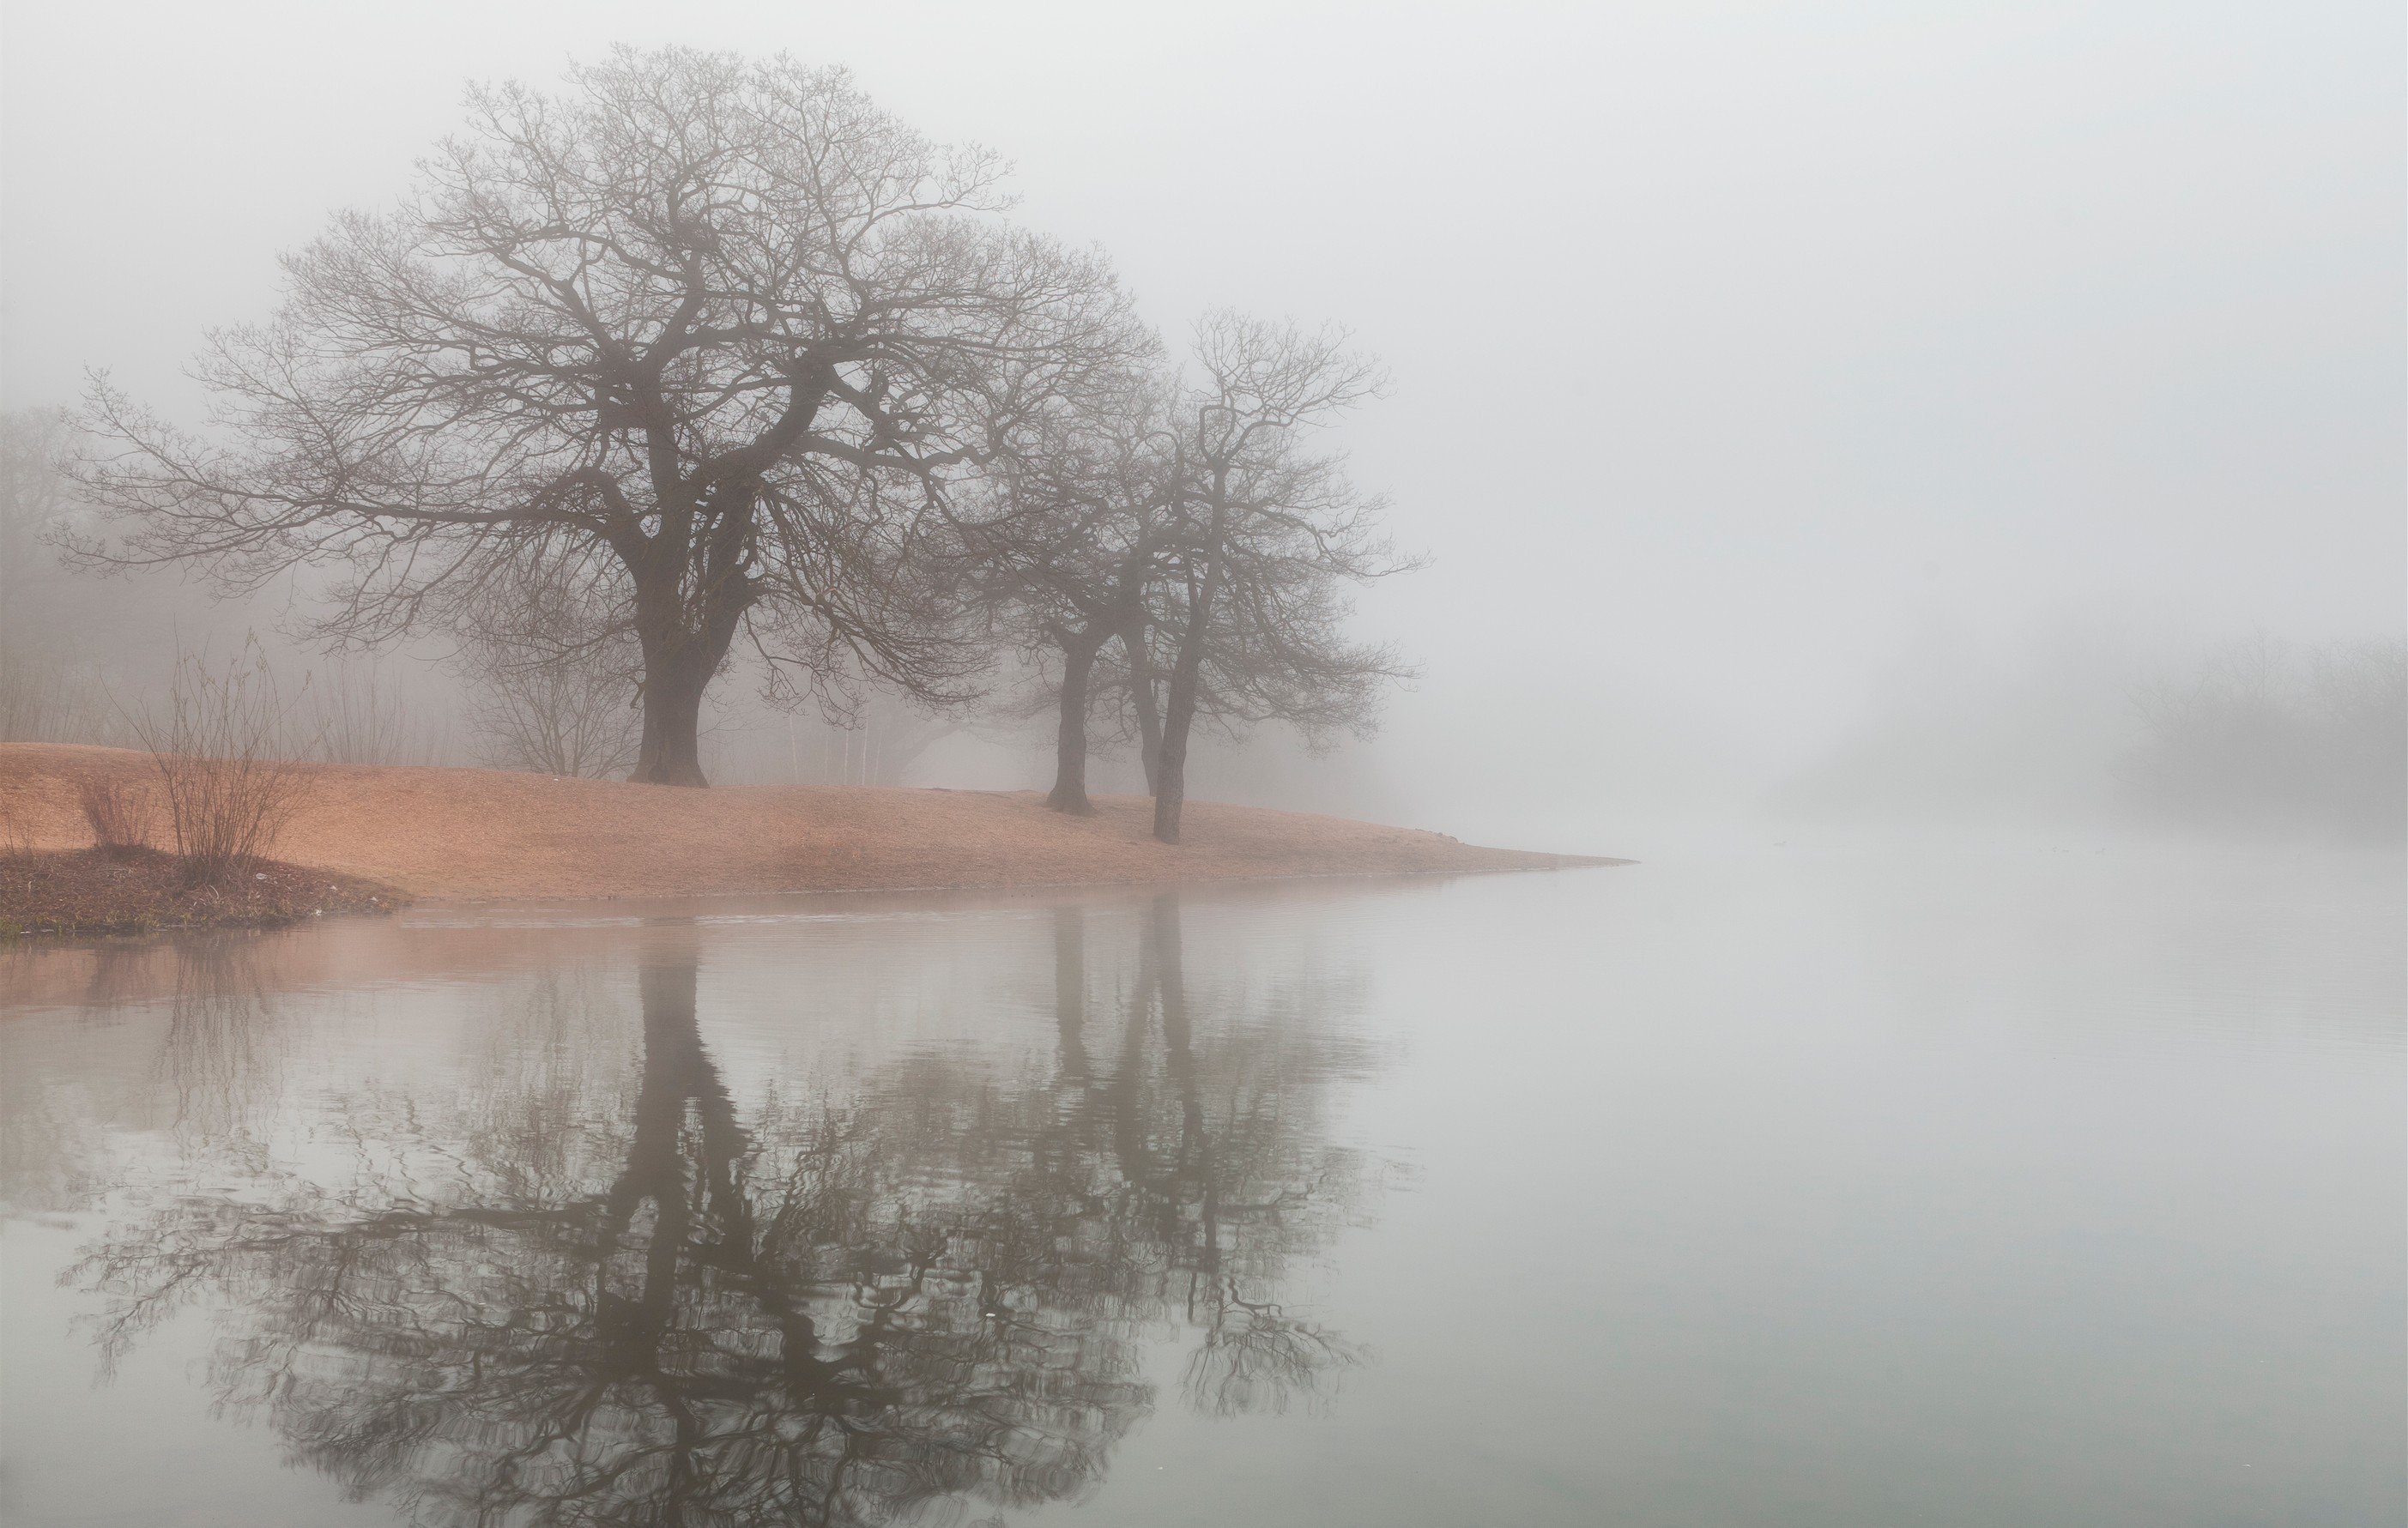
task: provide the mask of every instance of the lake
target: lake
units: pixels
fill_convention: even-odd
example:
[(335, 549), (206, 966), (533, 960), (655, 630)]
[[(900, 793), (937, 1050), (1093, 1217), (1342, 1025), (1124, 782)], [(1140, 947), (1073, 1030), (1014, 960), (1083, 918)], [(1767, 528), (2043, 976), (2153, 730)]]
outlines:
[(1843, 836), (1723, 835), (1634, 865), (1447, 880), (440, 909), (255, 936), (0, 952), (6, 1493), (8, 1524), (2398, 1524), (2408, 1512), (2408, 1248), (2401, 864), (2396, 852), (2072, 836)]

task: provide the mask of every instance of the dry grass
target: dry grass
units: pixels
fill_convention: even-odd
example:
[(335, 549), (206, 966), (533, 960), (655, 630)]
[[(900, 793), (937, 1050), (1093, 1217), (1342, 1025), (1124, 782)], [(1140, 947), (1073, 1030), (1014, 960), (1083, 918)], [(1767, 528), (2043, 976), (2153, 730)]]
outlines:
[[(1546, 868), (1607, 861), (1472, 847), (1434, 833), (1205, 802), (1190, 803), (1184, 844), (1166, 847), (1150, 838), (1150, 804), (1140, 798), (1097, 797), (1097, 816), (1078, 820), (1044, 810), (1039, 794), (832, 786), (743, 787), (701, 791), (485, 770), (304, 764), (308, 793), (279, 841), (279, 858), (366, 878), (422, 898), (481, 900), (1195, 880), (1325, 875), (1399, 875)], [(0, 744), (0, 816), (26, 824), (38, 848), (76, 848), (89, 842), (76, 802), (81, 779), (113, 774), (138, 778), (148, 756), (122, 750)]]

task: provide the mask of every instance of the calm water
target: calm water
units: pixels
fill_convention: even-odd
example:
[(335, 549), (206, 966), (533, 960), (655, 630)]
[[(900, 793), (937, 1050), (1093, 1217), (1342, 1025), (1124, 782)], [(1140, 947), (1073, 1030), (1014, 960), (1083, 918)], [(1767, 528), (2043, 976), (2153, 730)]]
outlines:
[(1635, 867), (1448, 881), (958, 900), (753, 903), (440, 914), (184, 946), (4, 955), (6, 1522), (34, 1524), (2399, 1524), (2406, 1510), (2401, 869), (2396, 855), (2073, 841), (1908, 843), (1722, 846)]

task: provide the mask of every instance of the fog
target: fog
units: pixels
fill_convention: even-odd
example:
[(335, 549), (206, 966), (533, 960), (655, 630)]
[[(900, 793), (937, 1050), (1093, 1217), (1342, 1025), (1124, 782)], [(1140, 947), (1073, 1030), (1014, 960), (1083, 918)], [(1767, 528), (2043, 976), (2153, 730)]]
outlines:
[[(277, 256), (314, 237), (336, 208), (390, 207), (479, 79), (553, 83), (566, 62), (668, 41), (847, 65), (878, 103), (936, 138), (978, 140), (1012, 159), (1019, 221), (1109, 251), (1149, 321), (1173, 334), (1211, 306), (1349, 325), (1395, 382), (1341, 427), (1354, 481), (1389, 496), (1397, 538), (1430, 562), (1366, 593), (1356, 626), (1420, 665), (1374, 738), (1315, 760), (1280, 735), (1198, 756), (1196, 793), (1344, 812), (1572, 850), (1636, 848), (1665, 819), (2189, 820), (2396, 834), (2398, 818), (2266, 806), (2331, 783), (2258, 790), (2168, 787), (2166, 698), (2258, 651), (2308, 718), (2339, 663), (2376, 693), (2344, 728), (2394, 736), (2403, 621), (2403, 36), (2393, 5), (2143, 5), (1104, 7), (427, 5), (375, 14), (307, 6), (14, 5), (6, 21), (3, 406), (13, 413), (74, 405), (91, 370), (188, 423), (208, 402), (182, 370), (208, 329), (264, 320), (278, 297)], [(273, 633), (306, 582), (227, 608), (173, 578), (98, 583), (10, 543), (8, 641), (59, 645), (129, 698), (155, 680), (174, 642)], [(828, 778), (827, 729), (759, 712), (738, 673), (716, 691), (720, 778)], [(988, 720), (938, 728), (890, 775), (916, 784), (1043, 786), (1043, 737)], [(417, 713), (411, 750), (473, 758), (437, 640), (375, 660)], [(341, 670), (273, 636), (279, 664), (355, 689), (363, 655)], [(923, 723), (892, 707), (889, 742)], [(1134, 789), (1125, 760), (1098, 783)]]

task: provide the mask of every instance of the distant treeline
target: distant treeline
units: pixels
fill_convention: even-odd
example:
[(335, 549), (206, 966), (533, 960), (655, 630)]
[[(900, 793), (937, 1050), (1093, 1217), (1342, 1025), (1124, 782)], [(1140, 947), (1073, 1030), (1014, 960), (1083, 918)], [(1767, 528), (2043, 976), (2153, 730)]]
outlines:
[(2128, 805), (2141, 811), (2182, 821), (2315, 826), (2355, 835), (2400, 836), (2408, 826), (2408, 644), (2393, 639), (2299, 649), (2260, 635), (2219, 649), (2188, 667), (2136, 686), (2132, 701), (2145, 737), (2119, 762), (2117, 770)]
[(1869, 719), (1823, 762), (1784, 785), (1775, 798), (1787, 810), (1860, 818), (2012, 817), (2147, 822), (2201, 827), (2302, 830), (2360, 838), (2397, 839), (2408, 831), (2408, 643), (2395, 636), (2305, 645), (2261, 634), (2172, 654), (2139, 655), (2098, 634), (2067, 634), (2010, 664), (1990, 663), (1936, 643), (1878, 699)]

